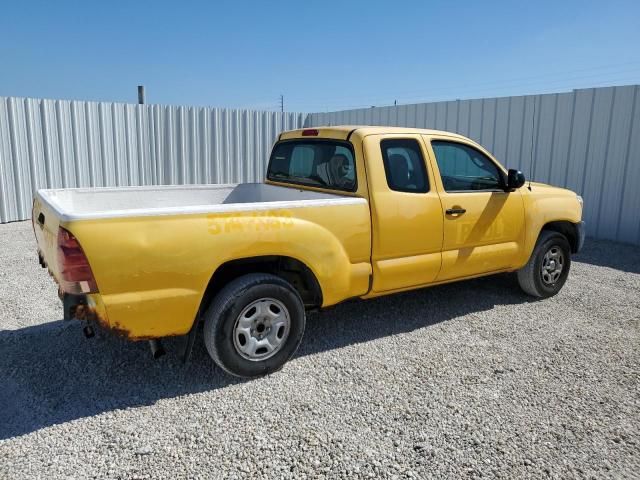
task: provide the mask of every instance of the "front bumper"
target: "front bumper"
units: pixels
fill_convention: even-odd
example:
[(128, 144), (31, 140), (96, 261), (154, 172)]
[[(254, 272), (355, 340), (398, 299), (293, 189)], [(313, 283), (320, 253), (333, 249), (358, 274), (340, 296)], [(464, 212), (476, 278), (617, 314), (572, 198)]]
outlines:
[(578, 253), (583, 247), (585, 239), (586, 233), (585, 224), (584, 220), (580, 222), (575, 224), (577, 235), (577, 239), (575, 252), (573, 253)]

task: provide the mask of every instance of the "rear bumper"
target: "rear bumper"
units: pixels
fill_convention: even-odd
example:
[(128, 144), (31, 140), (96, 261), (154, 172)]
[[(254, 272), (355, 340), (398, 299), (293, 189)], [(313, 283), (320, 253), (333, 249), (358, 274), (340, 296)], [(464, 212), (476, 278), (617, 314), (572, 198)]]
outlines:
[(577, 253), (581, 251), (583, 247), (585, 239), (586, 231), (585, 227), (585, 223), (586, 222), (582, 221), (580, 222), (575, 224), (577, 235), (577, 239), (575, 251), (572, 253)]

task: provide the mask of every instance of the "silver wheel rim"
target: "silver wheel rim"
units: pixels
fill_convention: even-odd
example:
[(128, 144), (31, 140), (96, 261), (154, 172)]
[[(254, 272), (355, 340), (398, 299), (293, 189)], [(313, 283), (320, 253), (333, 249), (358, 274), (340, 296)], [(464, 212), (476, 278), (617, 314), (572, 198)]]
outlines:
[(290, 326), (290, 317), (287, 309), (282, 302), (273, 298), (261, 298), (247, 305), (238, 316), (235, 322), (233, 332), (234, 347), (239, 355), (250, 361), (260, 361), (270, 358), (280, 351), (289, 336)]
[(564, 255), (561, 248), (557, 246), (552, 246), (544, 255), (541, 267), (541, 278), (546, 285), (552, 285), (556, 283), (560, 277), (564, 268), (565, 262)]

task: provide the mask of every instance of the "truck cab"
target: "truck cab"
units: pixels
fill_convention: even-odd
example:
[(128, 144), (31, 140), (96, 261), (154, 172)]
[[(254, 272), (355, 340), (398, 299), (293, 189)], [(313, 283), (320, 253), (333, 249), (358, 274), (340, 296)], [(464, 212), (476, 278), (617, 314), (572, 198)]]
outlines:
[[(354, 180), (341, 194), (359, 196), (367, 199), (370, 207), (372, 236), (371, 253), (372, 283), (366, 297), (500, 272), (517, 270), (526, 263), (543, 228), (554, 229), (566, 237), (574, 253), (579, 250), (584, 237), (584, 229), (581, 221), (582, 199), (568, 190), (531, 183), (525, 189), (523, 175), (516, 170), (508, 171), (483, 147), (467, 138), (450, 132), (394, 127), (354, 127), (348, 126), (297, 130), (283, 134), (274, 149), (274, 154), (286, 145), (292, 155), (291, 168), (298, 168), (305, 161), (303, 152), (307, 152), (309, 163), (314, 145), (337, 145), (335, 141), (345, 141), (352, 147), (351, 155), (346, 155), (348, 176)], [(284, 185), (283, 173), (274, 174), (279, 160), (272, 155), (266, 182)], [(335, 188), (334, 184), (317, 186), (313, 181), (305, 184), (305, 188), (318, 189)], [(300, 186), (305, 181), (287, 178)]]

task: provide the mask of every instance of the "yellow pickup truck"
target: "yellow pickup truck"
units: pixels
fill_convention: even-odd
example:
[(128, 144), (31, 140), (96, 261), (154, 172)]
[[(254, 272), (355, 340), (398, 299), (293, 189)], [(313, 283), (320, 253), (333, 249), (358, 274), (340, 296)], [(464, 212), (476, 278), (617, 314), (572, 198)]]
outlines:
[(90, 337), (94, 323), (133, 340), (150, 340), (153, 352), (160, 352), (159, 338), (187, 334), (185, 357), (190, 353), (199, 325), (203, 325), (205, 346), (213, 359), (223, 370), (240, 377), (255, 377), (278, 370), (294, 353), (302, 340), (307, 310), (327, 307), (355, 297), (363, 299), (502, 272), (516, 271), (519, 283), (525, 293), (542, 298), (557, 294), (568, 277), (572, 253), (579, 252), (584, 240), (581, 197), (570, 191), (526, 180), (519, 170), (507, 170), (483, 147), (461, 135), (440, 131), (407, 128), (336, 126), (301, 129), (282, 133), (272, 149), (265, 182), (256, 184), (39, 190), (33, 203), (33, 222), (41, 266), (47, 267), (58, 284), (66, 318), (86, 321), (85, 334)]

